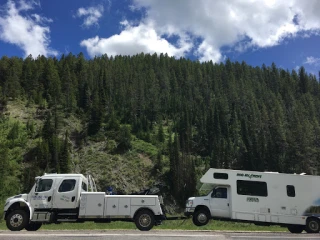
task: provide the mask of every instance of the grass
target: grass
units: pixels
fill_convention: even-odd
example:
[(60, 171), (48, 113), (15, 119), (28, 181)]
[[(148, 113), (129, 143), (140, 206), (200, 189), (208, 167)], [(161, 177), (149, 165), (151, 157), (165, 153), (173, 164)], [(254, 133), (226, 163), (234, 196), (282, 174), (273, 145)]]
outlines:
[[(220, 221), (216, 221), (212, 220), (206, 226), (200, 227), (195, 226), (192, 222), (190, 218), (185, 220), (164, 221), (162, 225), (154, 227), (153, 230), (194, 230), (217, 231), (262, 231), (279, 232), (286, 231), (288, 229), (277, 226), (263, 227), (265, 226), (257, 226), (253, 224), (244, 223), (240, 223)], [(137, 229), (134, 223), (128, 222), (97, 223), (91, 222), (86, 222), (84, 223), (69, 223), (53, 224), (43, 225), (40, 230), (108, 230), (133, 229), (131, 230)], [(4, 220), (0, 221), (0, 230), (7, 230)]]

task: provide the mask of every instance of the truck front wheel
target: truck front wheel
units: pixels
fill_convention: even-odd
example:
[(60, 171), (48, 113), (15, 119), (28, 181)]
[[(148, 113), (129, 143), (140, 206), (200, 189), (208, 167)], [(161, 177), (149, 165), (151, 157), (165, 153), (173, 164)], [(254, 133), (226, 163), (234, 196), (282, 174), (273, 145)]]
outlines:
[(146, 209), (138, 212), (135, 218), (135, 223), (137, 228), (142, 231), (148, 231), (153, 228), (154, 224), (155, 224), (155, 220), (154, 215), (150, 210), (146, 210)]
[(28, 214), (23, 210), (15, 210), (11, 212), (10, 212), (7, 217), (6, 220), (6, 224), (8, 229), (12, 231), (19, 231), (26, 227), (26, 224), (27, 226), (29, 220), (28, 218)]
[(210, 218), (208, 211), (205, 210), (205, 209), (201, 209), (197, 211), (194, 214), (192, 219), (194, 224), (197, 226), (203, 226), (207, 224), (209, 222)]
[(30, 222), (29, 225), (28, 223), (26, 227), (25, 225), (25, 229), (28, 231), (37, 231), (42, 225), (42, 223), (34, 222)]

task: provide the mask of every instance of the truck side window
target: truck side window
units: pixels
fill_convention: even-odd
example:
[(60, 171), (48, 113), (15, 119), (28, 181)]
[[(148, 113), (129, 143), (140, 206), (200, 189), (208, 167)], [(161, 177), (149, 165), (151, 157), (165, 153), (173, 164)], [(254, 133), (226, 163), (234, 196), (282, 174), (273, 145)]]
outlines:
[(53, 180), (51, 179), (40, 179), (37, 184), (36, 187), (35, 192), (42, 192), (49, 191), (51, 189), (53, 182)]
[(227, 188), (215, 188), (212, 193), (211, 196), (213, 198), (225, 198), (226, 200), (227, 196)]
[(287, 190), (287, 196), (290, 197), (295, 197), (295, 187), (292, 185), (288, 185), (286, 186)]
[(82, 191), (85, 191), (86, 193), (87, 189), (87, 184), (84, 182), (82, 182)]
[(76, 182), (76, 180), (72, 179), (66, 179), (65, 181), (64, 179), (60, 186), (58, 192), (66, 192), (74, 190)]

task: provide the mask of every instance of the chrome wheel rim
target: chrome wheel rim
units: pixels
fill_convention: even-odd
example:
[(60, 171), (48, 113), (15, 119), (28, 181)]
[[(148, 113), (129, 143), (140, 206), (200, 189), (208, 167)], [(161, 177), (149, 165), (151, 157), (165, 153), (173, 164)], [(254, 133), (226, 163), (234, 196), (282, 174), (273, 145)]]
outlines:
[(23, 216), (20, 214), (14, 214), (10, 219), (10, 225), (13, 227), (18, 227), (22, 224), (23, 220)]
[(146, 214), (142, 214), (139, 219), (139, 223), (142, 227), (146, 227), (150, 226), (151, 222), (151, 218), (150, 215)]
[(201, 223), (205, 223), (207, 221), (207, 217), (206, 214), (202, 213), (200, 213), (197, 218), (197, 220)]

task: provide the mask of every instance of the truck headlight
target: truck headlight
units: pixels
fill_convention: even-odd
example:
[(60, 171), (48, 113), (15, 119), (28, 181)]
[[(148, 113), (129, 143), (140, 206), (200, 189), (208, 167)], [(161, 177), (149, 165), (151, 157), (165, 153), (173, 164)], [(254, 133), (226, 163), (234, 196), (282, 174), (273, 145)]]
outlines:
[(193, 200), (187, 200), (186, 205), (186, 207), (192, 207), (193, 203)]

